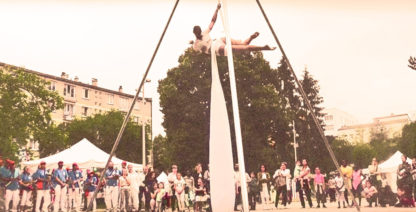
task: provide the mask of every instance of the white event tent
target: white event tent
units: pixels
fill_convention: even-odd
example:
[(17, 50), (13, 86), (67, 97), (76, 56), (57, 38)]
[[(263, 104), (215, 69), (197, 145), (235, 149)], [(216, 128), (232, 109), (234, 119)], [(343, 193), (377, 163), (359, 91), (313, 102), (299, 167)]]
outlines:
[[(401, 156), (404, 154), (399, 151), (396, 151), (390, 158), (383, 162), (379, 164), (378, 168), (378, 172), (381, 173), (386, 174), (387, 181), (393, 192), (396, 193), (397, 191), (397, 172), (398, 166), (402, 163)], [(411, 165), (412, 161), (410, 158), (407, 158), (407, 162)], [(365, 173), (368, 173), (368, 169), (366, 169), (362, 171)]]
[[(77, 163), (80, 169), (104, 168), (108, 159), (109, 154), (105, 152), (84, 138), (80, 141), (69, 148), (62, 151), (56, 154), (43, 158), (36, 160), (24, 162), (23, 161), (22, 166), (26, 166), (31, 167), (31, 171), (36, 171), (37, 167), (42, 161), (46, 162), (46, 169), (53, 169), (57, 168), (57, 164), (60, 160), (64, 162), (64, 167), (72, 167), (72, 163)], [(121, 167), (122, 160), (116, 157), (112, 157), (112, 161), (115, 167)], [(127, 162), (127, 164), (132, 164), (135, 169), (142, 168), (141, 164)]]

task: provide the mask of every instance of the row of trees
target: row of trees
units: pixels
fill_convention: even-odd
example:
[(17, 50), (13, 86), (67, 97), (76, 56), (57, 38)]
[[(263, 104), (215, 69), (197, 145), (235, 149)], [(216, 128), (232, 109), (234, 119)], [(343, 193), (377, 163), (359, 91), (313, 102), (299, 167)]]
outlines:
[[(307, 158), (312, 166), (319, 166), (326, 171), (335, 169), (334, 165), (310, 115), (311, 112), (316, 114), (323, 127), (322, 103), (323, 99), (319, 94), (319, 89), (318, 81), (313, 78), (306, 69), (303, 73), (301, 83), (313, 108), (313, 112), (308, 110), (296, 88), (295, 80), (282, 58), (276, 69), (271, 68), (268, 62), (264, 59), (262, 54), (257, 52), (252, 54), (243, 54), (235, 55), (234, 60), (236, 72), (237, 88), (245, 159), (248, 170), (257, 170), (260, 164), (265, 164), (272, 170), (279, 167), (280, 162), (287, 161), (290, 167), (294, 166), (293, 136), (291, 124), (294, 120), (298, 136), (298, 158)], [(209, 145), (210, 87), (211, 78), (210, 57), (188, 49), (179, 58), (179, 65), (169, 70), (166, 78), (159, 82), (160, 105), (164, 116), (163, 126), (166, 130), (166, 137), (161, 136), (155, 137), (155, 158), (156, 166), (166, 168), (175, 163), (184, 169), (192, 169), (196, 162), (208, 164)], [(328, 137), (331, 146), (338, 160), (346, 160), (354, 163), (361, 167), (367, 167), (373, 156), (381, 160), (385, 160), (397, 150), (410, 155), (416, 155), (416, 123), (412, 123), (403, 129), (403, 136), (399, 138), (387, 139), (384, 133), (373, 134), (371, 142), (367, 144), (360, 143), (353, 145), (346, 141), (339, 138)], [(226, 58), (217, 58), (229, 115), (232, 116), (228, 71)], [(235, 140), (232, 136), (234, 150), (233, 155), (236, 162)], [(230, 117), (230, 127), (233, 131), (233, 121)]]
[[(262, 164), (267, 164), (271, 170), (279, 167), (279, 162), (286, 161), (293, 165), (294, 152), (290, 142), (294, 140), (290, 124), (294, 121), (299, 135), (297, 139), (299, 143), (298, 154), (300, 158), (306, 157), (314, 164), (320, 164), (329, 170), (332, 162), (327, 160), (329, 156), (313, 121), (309, 115), (312, 111), (308, 111), (296, 89), (294, 78), (285, 63), (281, 60), (277, 69), (272, 68), (260, 52), (250, 54), (237, 54), (234, 58), (244, 151), (248, 170), (255, 170)], [(169, 70), (165, 79), (159, 81), (160, 106), (164, 116), (163, 126), (166, 130), (166, 137), (155, 137), (155, 161), (159, 167), (167, 167), (174, 162), (185, 169), (191, 169), (197, 161), (208, 165), (209, 140), (210, 92), (211, 74), (210, 57), (206, 55), (197, 53), (189, 48), (179, 59), (179, 65)], [(302, 77), (301, 83), (314, 109), (313, 113), (319, 118), (321, 125), (323, 125), (323, 117), (321, 104), (323, 100), (319, 93), (319, 85), (306, 69)], [(232, 117), (231, 101), (227, 63), (226, 58), (217, 58), (221, 81), (224, 91), (229, 117)], [(233, 129), (233, 120), (230, 118), (230, 128)], [(235, 138), (232, 136), (235, 157)]]
[[(2, 123), (0, 125), (0, 155), (17, 161), (19, 150), (25, 150), (26, 145), (29, 140), (39, 141), (40, 157), (47, 156), (67, 148), (85, 137), (94, 144), (106, 152), (110, 152), (126, 113), (116, 111), (111, 111), (104, 114), (99, 114), (83, 119), (78, 119), (68, 123), (57, 125), (52, 122), (51, 115), (52, 111), (63, 109), (64, 105), (62, 97), (57, 93), (48, 89), (49, 83), (35, 75), (17, 67), (0, 64), (0, 119)], [(141, 143), (142, 137), (142, 127), (131, 120), (127, 125), (120, 144), (116, 153), (120, 158), (134, 162), (141, 163), (142, 147)], [(150, 126), (147, 125), (145, 131), (150, 133)], [(147, 142), (151, 139), (147, 137)], [(27, 148), (26, 152), (31, 152)]]

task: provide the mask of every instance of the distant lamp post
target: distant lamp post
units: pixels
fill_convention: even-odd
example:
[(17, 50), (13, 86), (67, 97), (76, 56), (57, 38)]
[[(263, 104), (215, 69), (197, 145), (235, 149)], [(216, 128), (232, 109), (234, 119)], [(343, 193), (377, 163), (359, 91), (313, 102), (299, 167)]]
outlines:
[(294, 129), (292, 130), (293, 132), (293, 143), (290, 144), (293, 145), (294, 149), (295, 161), (296, 164), (297, 160), (297, 149), (299, 146), (297, 142), (296, 141), (296, 137), (300, 136), (296, 133), (295, 123), (294, 119), (292, 122), (293, 123), (288, 125), (290, 126)]
[[(141, 122), (142, 124), (142, 165), (145, 166), (146, 164), (146, 144), (145, 139), (146, 141), (145, 130), (145, 126), (146, 122), (143, 117)], [(150, 83), (151, 81), (150, 79), (146, 79), (144, 84), (143, 85), (143, 90), (142, 95), (143, 93), (142, 101), (143, 99), (143, 104), (146, 104), (145, 95), (145, 85), (146, 83)]]

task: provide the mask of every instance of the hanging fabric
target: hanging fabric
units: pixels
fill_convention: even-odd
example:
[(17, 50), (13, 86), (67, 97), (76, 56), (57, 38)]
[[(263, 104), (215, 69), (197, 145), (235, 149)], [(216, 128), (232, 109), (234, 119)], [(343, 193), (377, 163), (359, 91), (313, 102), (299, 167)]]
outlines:
[(211, 92), (210, 115), (210, 131), (209, 152), (210, 174), (210, 186), (212, 211), (219, 212), (233, 212), (235, 196), (235, 187), (231, 139), (230, 128), (225, 99), (219, 75), (216, 54), (214, 48), (211, 48), (211, 61), (212, 77)]

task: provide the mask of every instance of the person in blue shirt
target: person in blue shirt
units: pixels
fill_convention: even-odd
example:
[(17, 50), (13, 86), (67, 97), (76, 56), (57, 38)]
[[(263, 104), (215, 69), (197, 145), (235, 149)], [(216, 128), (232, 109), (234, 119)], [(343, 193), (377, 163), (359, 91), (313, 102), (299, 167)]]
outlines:
[(46, 167), (46, 162), (42, 161), (39, 166), (38, 170), (32, 175), (32, 179), (36, 182), (36, 188), (37, 186), (36, 195), (37, 195), (35, 207), (35, 212), (40, 212), (41, 203), (43, 198), (42, 212), (43, 210), (44, 212), (48, 211), (48, 207), (50, 204), (51, 199), (50, 192), (51, 176), (47, 174)]
[(72, 202), (73, 204), (73, 209), (77, 211), (80, 211), (81, 203), (81, 199), (82, 197), (80, 187), (82, 183), (83, 179), (83, 176), (76, 163), (73, 163), (72, 168), (73, 169), (68, 172), (69, 182), (69, 186), (68, 190), (69, 196), (69, 206), (71, 209)]
[(24, 167), (23, 172), (20, 177), (21, 181), (20, 182), (20, 186), (22, 191), (22, 195), (20, 203), (20, 209), (21, 211), (25, 211), (25, 209), (30, 207), (31, 206), (31, 202), (30, 199), (32, 195), (33, 186), (32, 184), (33, 182), (32, 177), (30, 174), (30, 168), (28, 167)]
[(15, 169), (15, 165), (14, 161), (8, 160), (8, 166), (5, 172), (4, 174), (3, 172), (3, 177), (6, 183), (5, 186), (6, 192), (4, 204), (5, 204), (5, 211), (9, 211), (10, 200), (11, 202), (12, 200), (12, 206), (11, 210), (12, 212), (16, 212), (19, 201), (19, 183), (20, 179), (19, 175), (19, 171), (16, 167)]
[(66, 170), (62, 168), (64, 164), (63, 161), (59, 161), (58, 163), (58, 167), (59, 168), (54, 171), (52, 179), (55, 192), (55, 198), (53, 210), (54, 212), (58, 212), (60, 208), (64, 212), (65, 211), (66, 202), (67, 186), (68, 174)]
[(117, 211), (118, 209), (118, 199), (119, 191), (118, 184), (119, 178), (121, 174), (119, 170), (115, 169), (114, 170), (114, 166), (112, 162), (109, 162), (108, 167), (108, 169), (106, 170), (104, 175), (106, 184), (105, 190), (105, 202), (107, 210), (108, 211)]
[[(97, 188), (98, 180), (93, 171), (91, 171), (90, 173), (89, 171), (87, 178), (85, 182), (86, 188), (87, 207), (89, 207), (89, 205), (92, 199)], [(93, 203), (93, 211), (97, 210), (96, 209), (96, 201), (94, 198)]]
[[(1, 155), (0, 156), (0, 198), (4, 197), (5, 193), (4, 181), (3, 177), (4, 179), (4, 175), (6, 172), (6, 167), (4, 165), (4, 161)], [(2, 204), (0, 204), (0, 210), (3, 211), (4, 211), (4, 205)]]

